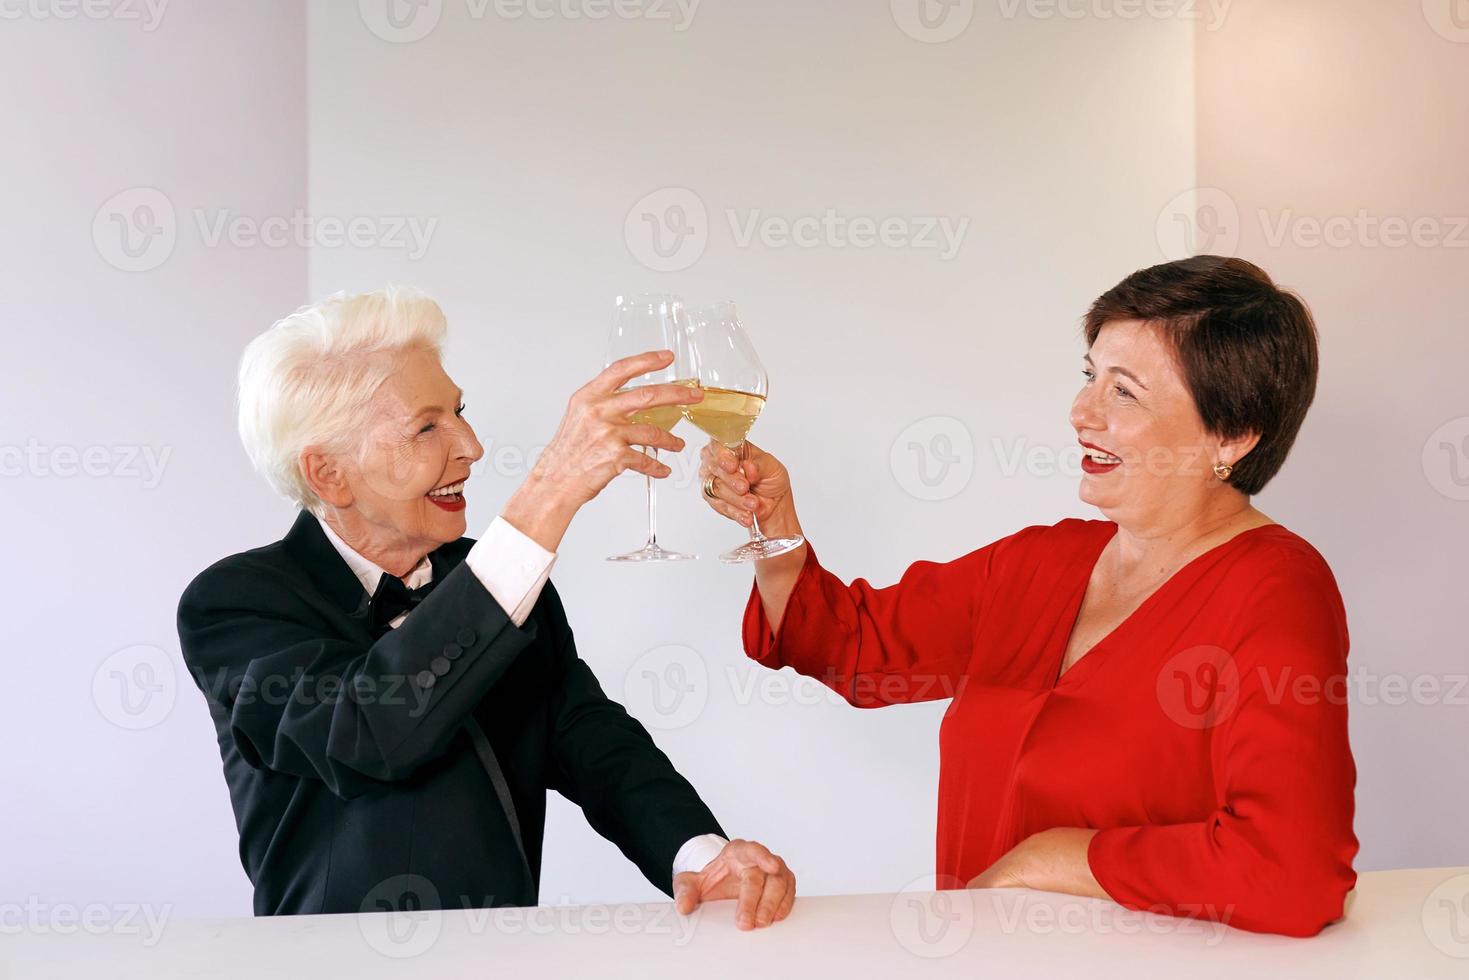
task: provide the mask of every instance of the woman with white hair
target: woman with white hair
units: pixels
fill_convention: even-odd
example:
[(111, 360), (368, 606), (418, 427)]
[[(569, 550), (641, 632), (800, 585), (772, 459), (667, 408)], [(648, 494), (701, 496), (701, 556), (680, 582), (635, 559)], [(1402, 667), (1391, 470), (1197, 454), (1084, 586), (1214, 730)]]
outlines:
[(697, 401), (699, 392), (673, 384), (618, 390), (671, 360), (671, 351), (651, 352), (616, 362), (573, 395), (561, 425), (532, 472), (478, 542), (465, 537), (465, 483), (483, 450), (465, 416), (461, 392), (440, 365), (446, 323), (438, 305), (417, 291), (392, 287), (360, 296), (338, 294), (283, 319), (248, 345), (239, 373), (239, 427), (249, 457), (274, 488), (303, 508), (284, 540), (220, 560), (195, 578), (182, 597), (177, 621), (184, 656), (212, 714), (240, 834), (240, 856), (255, 888), (256, 914), (344, 912), (536, 904), (547, 789), (555, 789), (582, 807), (591, 824), (687, 913), (706, 899), (737, 898), (737, 925), (747, 929), (781, 920), (794, 903), (794, 877), (782, 860), (757, 842), (726, 840), (714, 816), (637, 722), (607, 697), (577, 651), (560, 602), (548, 578), (560, 541), (577, 510), (625, 469), (663, 478), (671, 471), (634, 446), (681, 450), (684, 441), (652, 426), (629, 424), (633, 410)]

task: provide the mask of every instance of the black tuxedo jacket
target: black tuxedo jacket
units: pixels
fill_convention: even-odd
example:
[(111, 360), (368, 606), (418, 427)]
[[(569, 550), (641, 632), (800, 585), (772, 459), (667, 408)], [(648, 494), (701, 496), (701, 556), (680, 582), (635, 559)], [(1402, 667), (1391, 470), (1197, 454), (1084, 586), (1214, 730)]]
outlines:
[[(555, 789), (580, 806), (596, 831), (616, 844), (655, 886), (671, 894), (672, 861), (682, 843), (703, 833), (723, 833), (712, 814), (636, 720), (605, 696), (591, 670), (578, 657), (562, 605), (549, 582), (520, 629), (462, 561), (474, 540), (464, 537), (431, 553), (436, 587), (399, 627), (374, 640), (367, 621), (368, 595), (311, 515), (303, 511), (282, 541), (220, 560), (194, 579), (179, 602), (178, 626), (184, 659), (209, 704), (239, 831), (241, 862), (253, 883), (256, 915), (536, 904), (547, 789)], [(471, 711), (487, 734), (506, 778), (524, 842), (523, 860), (509, 821), (464, 725)]]

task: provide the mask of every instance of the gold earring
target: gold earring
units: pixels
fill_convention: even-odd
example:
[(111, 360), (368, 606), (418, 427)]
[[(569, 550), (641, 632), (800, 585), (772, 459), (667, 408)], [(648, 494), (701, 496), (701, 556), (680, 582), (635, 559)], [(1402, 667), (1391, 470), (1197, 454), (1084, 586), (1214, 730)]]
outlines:
[(1232, 465), (1226, 463), (1220, 462), (1213, 467), (1213, 472), (1218, 479), (1222, 481), (1228, 481), (1232, 473), (1233, 469)]

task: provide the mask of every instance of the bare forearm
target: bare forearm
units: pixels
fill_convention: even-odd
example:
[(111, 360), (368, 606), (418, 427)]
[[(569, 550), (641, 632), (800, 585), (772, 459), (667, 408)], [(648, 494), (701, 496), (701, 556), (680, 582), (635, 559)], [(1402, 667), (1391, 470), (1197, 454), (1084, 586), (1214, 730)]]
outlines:
[(500, 515), (504, 520), (548, 551), (556, 552), (564, 535), (580, 506), (566, 494), (545, 483), (533, 474), (512, 495)]
[(1055, 828), (1038, 833), (1029, 839), (1026, 859), (1022, 875), (1028, 887), (1041, 890), (1083, 896), (1101, 898), (1109, 897), (1092, 874), (1087, 857), (1088, 847), (1097, 830), (1080, 828)]
[[(755, 562), (756, 583), (765, 613), (773, 631), (778, 631), (790, 596), (805, 562), (808, 550), (805, 544), (783, 555)], [(793, 505), (788, 502), (767, 516), (759, 518), (761, 529), (767, 536), (776, 537), (803, 533)]]

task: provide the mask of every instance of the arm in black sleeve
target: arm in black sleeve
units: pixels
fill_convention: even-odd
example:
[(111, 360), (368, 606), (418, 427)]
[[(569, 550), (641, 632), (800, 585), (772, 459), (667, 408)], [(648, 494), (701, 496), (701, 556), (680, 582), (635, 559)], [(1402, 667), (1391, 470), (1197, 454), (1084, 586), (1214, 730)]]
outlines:
[(672, 896), (672, 864), (681, 845), (702, 834), (726, 835), (690, 783), (680, 775), (643, 726), (603, 692), (590, 667), (577, 656), (573, 636), (554, 588), (547, 582), (544, 595), (545, 617), (541, 627), (553, 631), (559, 684), (555, 697), (551, 751), (553, 787), (582, 808), (592, 828), (619, 848), (657, 888)]
[[(310, 584), (288, 580), (279, 570), (236, 555), (201, 573), (184, 592), (177, 613), (182, 654), (220, 729), (250, 766), (321, 780), (334, 795), (349, 798), (408, 775), (443, 752), (472, 709), (535, 637), (535, 627), (517, 628), (466, 565), (454, 569), (403, 624), (372, 643), (341, 639), (321, 610), (306, 599)], [(438, 676), (431, 666), (450, 651), (450, 669)]]

